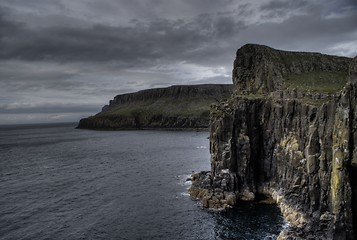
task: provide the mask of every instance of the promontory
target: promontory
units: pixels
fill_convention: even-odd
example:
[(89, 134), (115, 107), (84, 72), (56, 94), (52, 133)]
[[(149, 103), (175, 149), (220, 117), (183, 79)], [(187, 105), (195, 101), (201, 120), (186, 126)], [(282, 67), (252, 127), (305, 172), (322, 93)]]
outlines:
[(201, 85), (180, 85), (164, 88), (160, 88), (144, 90), (138, 92), (118, 95), (107, 105), (103, 107), (102, 111), (94, 116), (86, 118), (80, 120), (78, 128), (109, 130), (146, 129), (207, 129), (209, 125), (209, 118), (210, 106), (212, 103), (219, 102), (223, 99), (230, 97), (233, 91), (233, 84), (203, 84)]
[(316, 53), (282, 51), (260, 45), (249, 44), (238, 49), (233, 66), (234, 93), (231, 98), (211, 107), (210, 137), (211, 171), (192, 174), (191, 196), (200, 200), (204, 207), (221, 209), (239, 204), (239, 200), (250, 201), (262, 195), (269, 197), (277, 202), (289, 226), (280, 233), (278, 239), (356, 239), (357, 233), (357, 59), (327, 55)]

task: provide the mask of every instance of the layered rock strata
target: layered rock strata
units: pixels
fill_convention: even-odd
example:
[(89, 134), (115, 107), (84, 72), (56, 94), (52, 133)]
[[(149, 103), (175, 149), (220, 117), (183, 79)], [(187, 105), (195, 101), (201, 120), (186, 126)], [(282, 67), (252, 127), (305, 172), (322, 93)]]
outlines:
[[(280, 234), (279, 239), (355, 239), (357, 222), (357, 131), (357, 57), (353, 61), (349, 59), (318, 54), (297, 53), (298, 65), (293, 62), (277, 64), (281, 59), (268, 60), (271, 56), (294, 55), (295, 53), (276, 50), (262, 46), (247, 45), (237, 51), (237, 58), (234, 64), (233, 77), (236, 93), (230, 100), (213, 107), (211, 111), (210, 140), (211, 162), (211, 172), (195, 173), (190, 191), (192, 197), (200, 199), (205, 207), (224, 208), (235, 205), (238, 200), (253, 200), (260, 194), (272, 197), (279, 205), (283, 215), (291, 226)], [(343, 90), (336, 89), (336, 93), (311, 92), (287, 88), (283, 73), (287, 72), (304, 74), (317, 68), (327, 71), (347, 73), (348, 81)], [(309, 100), (300, 98), (301, 94), (309, 94)], [(259, 94), (251, 94), (258, 89)], [(315, 60), (309, 61), (310, 56)], [(325, 98), (320, 96), (329, 95)]]
[(94, 116), (86, 118), (80, 120), (78, 128), (99, 129), (189, 129), (207, 129), (209, 125), (209, 115), (210, 105), (230, 96), (234, 90), (232, 84), (205, 84), (203, 85), (186, 85), (172, 86), (167, 88), (149, 89), (133, 93), (118, 95), (107, 105), (103, 107), (102, 111)]

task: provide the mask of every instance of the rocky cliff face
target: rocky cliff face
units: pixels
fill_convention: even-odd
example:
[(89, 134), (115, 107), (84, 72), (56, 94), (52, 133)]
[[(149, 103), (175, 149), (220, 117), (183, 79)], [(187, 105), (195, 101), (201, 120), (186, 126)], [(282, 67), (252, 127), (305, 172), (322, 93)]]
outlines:
[(134, 93), (125, 94), (116, 96), (113, 100), (111, 100), (109, 105), (104, 106), (101, 112), (94, 116), (80, 120), (78, 128), (101, 129), (153, 129), (160, 128), (167, 129), (208, 128), (209, 122), (209, 110), (211, 104), (228, 97), (233, 93), (233, 86), (229, 84), (206, 84), (204, 85), (190, 85), (172, 86), (167, 88), (151, 89), (141, 91)]
[[(279, 205), (285, 218), (291, 226), (280, 234), (279, 239), (354, 239), (356, 235), (357, 216), (357, 131), (357, 83), (356, 74), (357, 60), (309, 53), (296, 53), (298, 62), (280, 63), (282, 55), (294, 55), (295, 53), (278, 51), (261, 46), (247, 45), (238, 51), (234, 65), (233, 78), (237, 94), (231, 99), (212, 108), (210, 132), (211, 172), (193, 174), (193, 184), (190, 190), (191, 195), (202, 200), (203, 205), (207, 207), (220, 208), (236, 204), (236, 200), (253, 200), (259, 195), (271, 196)], [(336, 89), (336, 93), (326, 93), (329, 97), (321, 99), (321, 92), (311, 92), (304, 90), (288, 89), (285, 72), (300, 74), (310, 73), (312, 69), (322, 69), (346, 76), (350, 67), (349, 81), (342, 90)], [(251, 94), (258, 88), (265, 94)], [(321, 59), (321, 61), (310, 61), (309, 57)], [(269, 56), (274, 57), (270, 62)]]

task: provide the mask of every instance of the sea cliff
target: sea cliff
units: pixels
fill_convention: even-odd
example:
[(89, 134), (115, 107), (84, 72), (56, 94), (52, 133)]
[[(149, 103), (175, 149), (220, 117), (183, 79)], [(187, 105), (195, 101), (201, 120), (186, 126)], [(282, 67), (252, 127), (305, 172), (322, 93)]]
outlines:
[(94, 116), (86, 118), (80, 120), (78, 128), (115, 130), (126, 129), (207, 129), (209, 125), (209, 117), (210, 105), (223, 99), (230, 97), (233, 91), (233, 86), (230, 84), (205, 84), (201, 85), (179, 85), (166, 88), (149, 89), (133, 93), (118, 95), (105, 106), (103, 107), (102, 111)]
[(235, 92), (230, 99), (211, 107), (210, 137), (211, 171), (192, 174), (191, 196), (201, 200), (204, 207), (215, 208), (228, 208), (240, 202), (237, 200), (253, 200), (262, 195), (272, 198), (278, 203), (284, 216), (290, 227), (281, 232), (278, 239), (355, 239), (357, 231), (357, 131), (357, 58), (353, 59), (312, 53), (279, 51), (265, 46), (248, 44), (237, 50), (233, 68), (233, 79)]

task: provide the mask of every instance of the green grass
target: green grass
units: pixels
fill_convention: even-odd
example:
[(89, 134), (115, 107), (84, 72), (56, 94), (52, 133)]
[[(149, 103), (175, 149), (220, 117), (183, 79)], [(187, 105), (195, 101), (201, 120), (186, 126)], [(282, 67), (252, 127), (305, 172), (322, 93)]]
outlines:
[(299, 90), (306, 91), (316, 92), (331, 93), (335, 93), (339, 91), (344, 87), (347, 82), (347, 73), (339, 72), (312, 71), (314, 72), (307, 72), (299, 74), (290, 74), (287, 76), (285, 81), (289, 89), (293, 89), (295, 88)]
[(263, 94), (255, 93), (257, 94), (241, 94), (235, 95), (239, 98), (251, 100), (258, 99), (267, 99), (267, 96)]
[(316, 99), (305, 97), (302, 100), (304, 103), (315, 106), (320, 106), (324, 103), (328, 102), (328, 101), (332, 99), (330, 98), (320, 99)]
[(106, 112), (100, 113), (96, 116), (106, 117), (104, 116), (122, 116), (126, 117), (145, 116), (149, 117), (154, 115), (158, 116), (160, 115), (168, 117), (209, 117), (210, 105), (216, 101), (211, 98), (195, 98), (173, 99), (160, 99), (155, 101), (153, 100), (136, 102), (127, 104), (121, 104), (114, 107)]

